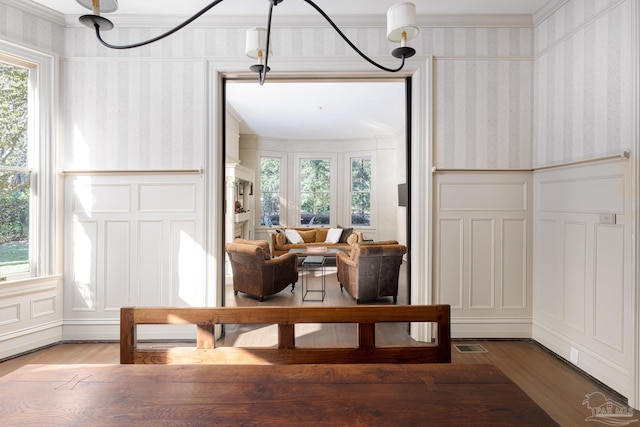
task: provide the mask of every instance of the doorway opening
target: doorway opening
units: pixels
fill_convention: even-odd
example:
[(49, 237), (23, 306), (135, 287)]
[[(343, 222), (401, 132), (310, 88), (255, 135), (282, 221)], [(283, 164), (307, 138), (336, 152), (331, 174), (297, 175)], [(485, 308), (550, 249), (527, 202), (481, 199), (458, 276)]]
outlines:
[[(411, 130), (411, 78), (369, 79), (272, 79), (263, 86), (243, 78), (224, 78), (223, 82), (224, 132), (223, 166), (225, 171), (224, 197), (225, 215), (223, 235), (225, 243), (240, 238), (271, 241), (271, 236), (279, 227), (352, 227), (361, 232), (365, 240), (379, 241), (394, 240), (410, 248), (410, 200), (402, 201), (410, 188)], [(304, 169), (309, 162), (322, 165), (328, 172), (324, 194), (306, 192)], [(403, 295), (399, 295), (399, 303), (410, 303), (411, 297), (409, 253), (402, 268), (402, 280), (407, 284)], [(357, 167), (368, 183), (358, 186), (353, 184)], [(225, 264), (225, 290), (231, 282), (230, 268)], [(223, 292), (221, 305), (234, 305), (227, 292)]]

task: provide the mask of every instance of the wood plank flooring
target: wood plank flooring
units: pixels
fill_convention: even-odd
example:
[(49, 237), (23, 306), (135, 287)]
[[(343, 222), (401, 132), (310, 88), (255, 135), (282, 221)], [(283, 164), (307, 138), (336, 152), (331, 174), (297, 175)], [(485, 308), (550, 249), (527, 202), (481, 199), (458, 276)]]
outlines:
[[(613, 401), (626, 405), (625, 399), (575, 369), (536, 343), (531, 341), (465, 340), (464, 344), (479, 343), (488, 351), (485, 353), (462, 353), (452, 348), (452, 363), (489, 363), (495, 365), (520, 387), (557, 422), (563, 426), (601, 425), (586, 420), (592, 413), (582, 402), (589, 393), (600, 392)], [(119, 343), (64, 343), (0, 362), (0, 377), (27, 364), (119, 364)], [(353, 331), (344, 329), (343, 325), (307, 325), (305, 329), (296, 330), (296, 343), (300, 345), (353, 345)], [(224, 345), (263, 346), (275, 345), (275, 332), (259, 325), (251, 326), (227, 325), (225, 337), (217, 344)], [(345, 292), (341, 293), (335, 279), (335, 271), (327, 271), (327, 297), (324, 302), (306, 303), (302, 305), (355, 305), (355, 301)], [(398, 343), (406, 344), (412, 342), (406, 332), (406, 325), (391, 325), (377, 329), (376, 342), (386, 345)], [(262, 305), (301, 305), (300, 289), (296, 288), (293, 294), (287, 289), (277, 295), (265, 299)], [(243, 295), (234, 296), (230, 286), (227, 293), (227, 305), (253, 306), (262, 304), (257, 300)], [(399, 295), (399, 303), (405, 304), (407, 295), (402, 291)], [(640, 420), (640, 412), (634, 411), (633, 419)], [(392, 299), (375, 302), (390, 304)], [(454, 341), (454, 345), (462, 341)]]

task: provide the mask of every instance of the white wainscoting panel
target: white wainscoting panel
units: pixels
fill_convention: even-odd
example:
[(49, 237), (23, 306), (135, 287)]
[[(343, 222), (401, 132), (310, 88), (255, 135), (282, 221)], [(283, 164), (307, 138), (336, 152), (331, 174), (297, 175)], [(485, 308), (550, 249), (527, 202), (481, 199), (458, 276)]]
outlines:
[(138, 232), (137, 237), (136, 254), (137, 262), (135, 267), (137, 271), (135, 276), (134, 287), (136, 291), (132, 299), (132, 303), (136, 305), (162, 306), (168, 302), (163, 299), (164, 293), (161, 286), (165, 282), (164, 278), (165, 276), (163, 266), (166, 264), (164, 260), (163, 225), (162, 221), (156, 220), (138, 220), (137, 225)]
[(131, 248), (130, 241), (130, 222), (125, 220), (109, 220), (105, 222), (105, 248), (103, 264), (104, 278), (104, 305), (103, 309), (106, 311), (118, 311), (124, 305), (128, 304), (129, 300), (129, 295), (128, 286), (123, 286), (129, 283), (130, 271)]
[[(628, 159), (616, 159), (535, 171), (534, 176), (535, 193), (534, 208), (534, 313), (533, 338), (569, 361), (572, 348), (579, 350), (577, 366), (625, 396), (630, 392), (632, 385), (630, 380), (633, 349), (633, 302), (632, 243), (631, 178)], [(615, 224), (601, 223), (600, 213), (614, 216)]]
[(526, 309), (527, 303), (527, 267), (530, 263), (527, 262), (527, 257), (530, 252), (527, 246), (528, 241), (527, 236), (527, 225), (531, 223), (523, 219), (504, 219), (502, 223), (502, 263), (503, 267), (502, 272), (502, 283), (520, 283), (521, 286), (502, 287), (501, 309)]
[(610, 226), (597, 224), (595, 228), (595, 268), (594, 323), (594, 339), (620, 353), (625, 352), (624, 339), (624, 331), (631, 325), (625, 325), (624, 310), (617, 310), (612, 308), (625, 306), (625, 279), (623, 275), (624, 271), (624, 246), (620, 244), (624, 239), (624, 227), (618, 226)]
[(434, 257), (434, 274), (435, 302), (451, 304), (452, 308), (452, 336), (457, 337), (531, 338), (532, 308), (532, 217), (531, 172), (439, 172), (436, 176), (436, 197)]
[(470, 273), (469, 277), (470, 295), (470, 300), (468, 305), (470, 309), (493, 309), (495, 297), (495, 219), (491, 218), (487, 219), (470, 218)]
[(438, 254), (438, 266), (435, 270), (437, 273), (435, 282), (438, 284), (446, 282), (447, 286), (439, 286), (439, 297), (441, 301), (446, 301), (450, 304), (452, 309), (462, 310), (463, 306), (464, 280), (464, 257), (463, 253), (464, 245), (464, 223), (462, 218), (443, 218), (438, 221), (438, 232), (437, 248), (434, 252)]
[[(158, 306), (205, 306), (207, 291), (204, 281), (205, 250), (204, 239), (204, 209), (203, 176), (190, 174), (98, 174), (91, 176), (66, 176), (65, 181), (65, 205), (69, 214), (65, 218), (65, 314), (64, 340), (97, 339), (119, 339), (118, 321), (121, 307), (133, 305)], [(140, 332), (144, 338), (194, 338), (194, 334), (183, 335), (186, 328), (149, 328)]]
[(563, 305), (563, 321), (567, 326), (576, 330), (577, 332), (584, 333), (585, 327), (585, 294), (587, 285), (586, 280), (586, 252), (587, 238), (586, 234), (587, 228), (585, 222), (564, 222), (564, 229), (562, 235), (564, 239), (564, 255), (562, 259), (563, 273), (562, 301)]
[(58, 342), (62, 339), (62, 321), (63, 315), (62, 276), (51, 276), (0, 283), (0, 360), (28, 351)]

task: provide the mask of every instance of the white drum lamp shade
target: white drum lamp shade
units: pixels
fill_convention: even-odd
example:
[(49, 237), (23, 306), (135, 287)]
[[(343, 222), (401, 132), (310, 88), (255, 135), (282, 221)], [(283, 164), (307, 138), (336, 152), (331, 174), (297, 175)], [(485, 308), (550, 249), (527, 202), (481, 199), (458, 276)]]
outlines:
[(414, 4), (409, 2), (401, 2), (390, 7), (387, 12), (387, 36), (389, 41), (398, 43), (403, 42), (403, 33), (405, 33), (406, 40), (410, 40), (416, 37), (419, 33), (419, 28), (416, 19), (416, 9)]
[[(246, 35), (246, 48), (245, 52), (248, 57), (255, 59), (259, 59), (266, 50), (267, 40), (267, 30), (264, 28), (252, 28), (247, 30)], [(269, 55), (274, 54), (270, 46)]]
[(80, 5), (88, 9), (93, 11), (95, 15), (99, 15), (101, 12), (108, 13), (116, 11), (118, 8), (118, 0), (76, 0)]

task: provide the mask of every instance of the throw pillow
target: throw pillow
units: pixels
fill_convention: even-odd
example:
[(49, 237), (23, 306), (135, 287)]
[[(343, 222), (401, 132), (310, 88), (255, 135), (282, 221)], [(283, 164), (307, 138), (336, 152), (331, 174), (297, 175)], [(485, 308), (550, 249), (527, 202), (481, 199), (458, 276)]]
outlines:
[(318, 227), (320, 228), (316, 228), (316, 235), (315, 242), (320, 243), (326, 242), (325, 241), (329, 230), (330, 229), (322, 227)]
[(298, 233), (301, 237), (304, 243), (314, 243), (316, 240), (316, 231), (317, 230), (314, 229), (307, 231), (298, 231)]
[(299, 233), (295, 230), (294, 230), (289, 229), (285, 230), (285, 235), (288, 241), (293, 244), (300, 244), (304, 242), (302, 238)]
[(325, 241), (325, 243), (335, 244), (338, 243), (343, 232), (343, 229), (339, 228), (330, 228), (328, 232)]
[(278, 232), (275, 237), (276, 239), (276, 244), (279, 246), (285, 245), (286, 243), (286, 237), (284, 233), (280, 232)]
[(346, 228), (339, 225), (336, 227), (343, 230), (343, 231), (340, 238), (339, 243), (348, 243), (347, 240), (349, 237), (353, 232), (353, 228)]
[(348, 236), (347, 241), (347, 242), (349, 245), (353, 245), (358, 242), (358, 235), (354, 233), (352, 233)]

